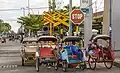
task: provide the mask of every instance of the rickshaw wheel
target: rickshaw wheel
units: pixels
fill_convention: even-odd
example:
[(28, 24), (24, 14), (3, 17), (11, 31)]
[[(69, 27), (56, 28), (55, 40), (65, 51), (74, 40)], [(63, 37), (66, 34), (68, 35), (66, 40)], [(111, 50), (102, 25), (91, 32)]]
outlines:
[[(91, 57), (90, 55), (88, 61), (88, 62), (90, 69), (94, 70), (96, 67), (96, 59)], [(91, 63), (91, 61), (92, 61), (92, 62)]]
[(22, 56), (22, 66), (24, 66), (24, 60)]
[(39, 72), (39, 58), (36, 58), (36, 71)]
[(85, 63), (84, 61), (84, 65), (80, 65), (80, 69), (83, 70), (87, 68), (86, 64)]
[(62, 68), (63, 67), (62, 69), (65, 73), (67, 70), (68, 65), (66, 59), (64, 62), (63, 60), (63, 64)]
[[(112, 60), (109, 60), (109, 58), (107, 56), (104, 56), (104, 59), (103, 60), (104, 60), (104, 64), (107, 69), (111, 69), (113, 65), (113, 61)], [(108, 61), (109, 60), (109, 61)]]

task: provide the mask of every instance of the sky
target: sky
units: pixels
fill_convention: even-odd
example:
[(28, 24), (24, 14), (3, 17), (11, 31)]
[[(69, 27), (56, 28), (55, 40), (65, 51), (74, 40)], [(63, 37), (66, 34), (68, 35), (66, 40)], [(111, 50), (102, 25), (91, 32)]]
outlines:
[[(16, 33), (17, 31), (20, 26), (21, 25), (17, 23), (17, 18), (21, 16), (23, 16), (23, 9), (21, 8), (25, 8), (27, 9), (28, 5), (28, 0), (0, 0), (0, 19), (2, 19), (6, 22), (10, 23), (11, 27), (12, 25), (12, 31), (13, 29)], [(40, 9), (30, 9), (30, 13), (33, 14), (43, 14), (43, 11), (48, 11), (48, 0), (29, 0), (30, 6), (30, 8), (42, 8)], [(104, 9), (104, 3), (103, 1), (105, 0), (93, 0), (93, 4), (95, 1), (98, 3), (94, 4), (93, 5), (93, 10), (94, 12), (99, 11), (105, 10)], [(61, 8), (66, 5), (69, 4), (69, 0), (56, 0), (56, 2), (57, 8)], [(79, 6), (80, 4), (80, 0), (73, 0), (73, 6)], [(25, 14), (27, 17), (28, 12), (28, 11), (29, 10), (25, 10)], [(8, 9), (17, 9), (15, 10), (6, 10)]]

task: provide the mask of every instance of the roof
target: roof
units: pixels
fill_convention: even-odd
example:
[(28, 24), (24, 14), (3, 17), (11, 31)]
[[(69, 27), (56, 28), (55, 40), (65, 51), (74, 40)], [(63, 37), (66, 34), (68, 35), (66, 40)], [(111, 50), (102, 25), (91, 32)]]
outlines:
[(95, 17), (103, 15), (103, 12), (105, 11), (101, 11), (99, 12), (93, 13), (93, 17)]
[(51, 41), (56, 42), (57, 40), (58, 39), (54, 36), (40, 36), (38, 39), (38, 41)]
[(23, 39), (23, 42), (36, 42), (38, 39), (34, 37), (27, 37)]
[(97, 39), (104, 39), (105, 40), (110, 39), (110, 36), (106, 35), (98, 35), (92, 39), (94, 40), (92, 41), (97, 41)]
[(78, 36), (65, 36), (63, 39), (63, 41), (77, 41), (84, 40)]

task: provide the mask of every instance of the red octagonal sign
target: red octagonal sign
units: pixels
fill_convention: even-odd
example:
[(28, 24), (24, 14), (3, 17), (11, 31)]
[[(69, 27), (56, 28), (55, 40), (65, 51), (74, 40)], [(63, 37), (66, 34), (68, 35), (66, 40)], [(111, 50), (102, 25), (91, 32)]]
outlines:
[(75, 24), (79, 25), (80, 24), (84, 21), (84, 12), (83, 14), (82, 10), (78, 9), (75, 9), (71, 12), (70, 17), (71, 21)]

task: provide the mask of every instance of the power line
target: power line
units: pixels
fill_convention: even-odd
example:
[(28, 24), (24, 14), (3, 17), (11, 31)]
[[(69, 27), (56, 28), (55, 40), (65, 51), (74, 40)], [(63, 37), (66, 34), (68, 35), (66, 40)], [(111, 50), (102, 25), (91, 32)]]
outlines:
[(12, 11), (21, 10), (23, 9), (0, 9), (0, 11)]
[(46, 9), (50, 7), (40, 7), (38, 8), (29, 8), (32, 9)]
[(50, 7), (44, 7), (32, 8), (27, 8), (21, 7), (22, 8), (17, 8), (5, 9), (0, 9), (0, 11), (13, 11), (22, 10), (24, 8), (25, 10), (32, 9), (45, 9)]
[(87, 8), (91, 6), (96, 3), (97, 0), (96, 1), (86, 7)]

